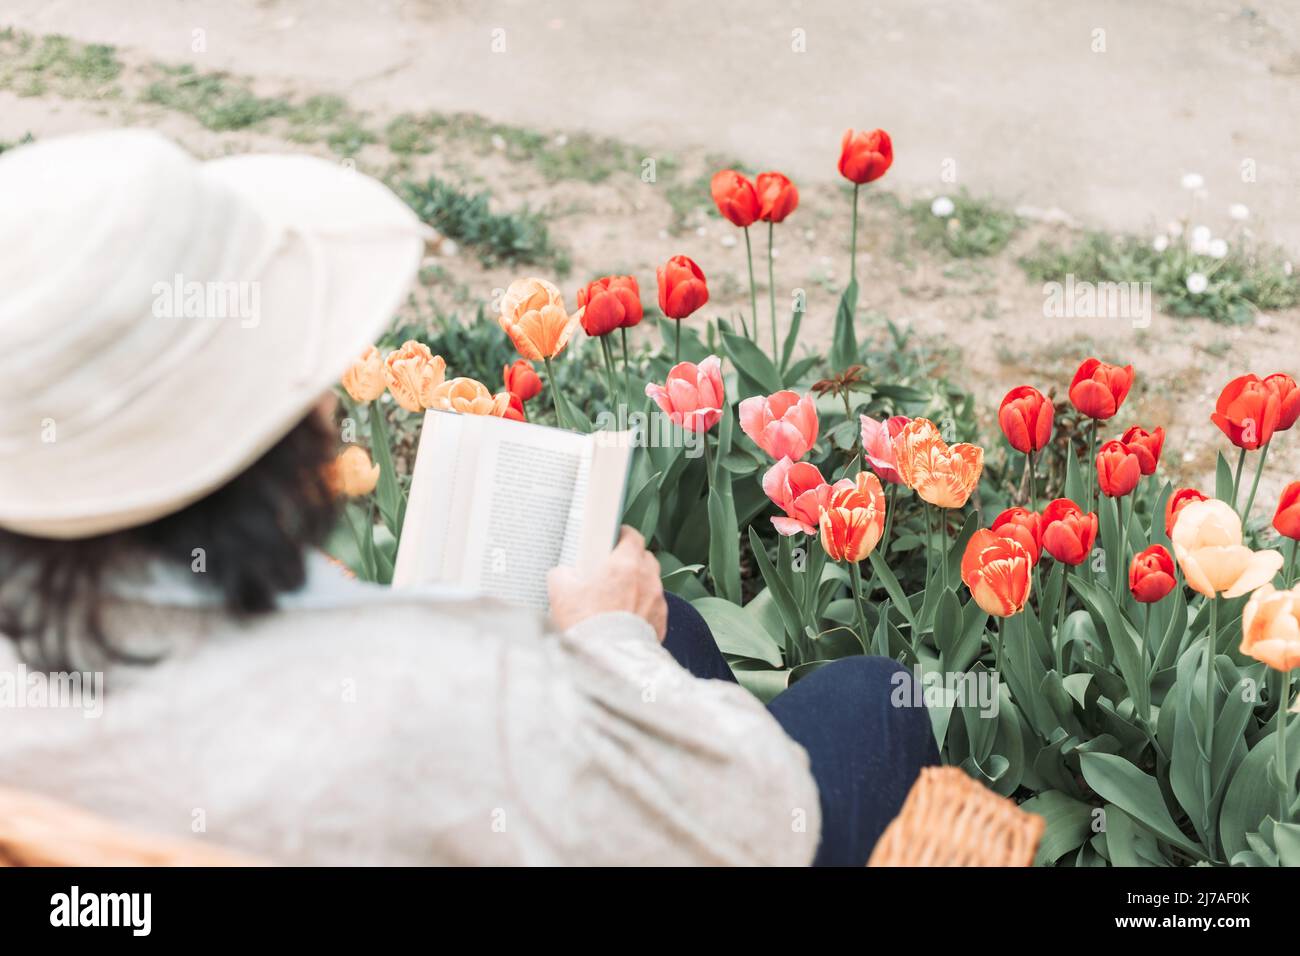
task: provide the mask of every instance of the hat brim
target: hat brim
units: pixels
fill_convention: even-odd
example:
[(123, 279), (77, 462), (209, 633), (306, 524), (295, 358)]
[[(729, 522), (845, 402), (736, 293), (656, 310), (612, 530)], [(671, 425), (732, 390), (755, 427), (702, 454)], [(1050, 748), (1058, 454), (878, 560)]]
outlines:
[(384, 332), (408, 294), (419, 267), (427, 230), (404, 203), (376, 181), (337, 164), (307, 156), (239, 156), (203, 163), (202, 174), (231, 189), (283, 239), (252, 281), (257, 289), (257, 317), (202, 319), (219, 323), (197, 354), (162, 372), (137, 398), (91, 429), (69, 436), (33, 434), (30, 446), (0, 468), (0, 526), (28, 535), (62, 539), (90, 537), (141, 525), (186, 507), (245, 470), (305, 417), (360, 353)]

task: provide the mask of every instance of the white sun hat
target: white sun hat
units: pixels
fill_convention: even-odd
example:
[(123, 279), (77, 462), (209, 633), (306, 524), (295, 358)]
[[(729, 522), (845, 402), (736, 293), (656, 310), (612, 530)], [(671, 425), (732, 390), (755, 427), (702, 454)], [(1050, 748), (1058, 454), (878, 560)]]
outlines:
[(136, 526), (182, 509), (241, 473), (302, 419), (359, 354), (382, 333), (408, 293), (429, 231), (387, 187), (338, 163), (304, 156), (250, 155), (200, 162), (157, 133), (116, 129), (56, 138), (18, 147), (0, 158), (0, 527), (43, 538), (83, 538)]

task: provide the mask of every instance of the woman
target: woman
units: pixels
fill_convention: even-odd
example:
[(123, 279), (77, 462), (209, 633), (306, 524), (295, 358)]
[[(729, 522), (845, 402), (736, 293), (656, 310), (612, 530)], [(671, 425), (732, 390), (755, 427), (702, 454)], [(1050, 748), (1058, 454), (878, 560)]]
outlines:
[(114, 131), (43, 141), (0, 156), (0, 249), (0, 615), (0, 676), (32, 688), (48, 673), (103, 672), (105, 689), (99, 714), (50, 692), (44, 704), (0, 711), (0, 784), (42, 792), (133, 825), (194, 837), (284, 863), (620, 864), (673, 863), (861, 864), (922, 765), (938, 759), (924, 710), (889, 704), (903, 669), (875, 658), (826, 665), (764, 707), (737, 684), (698, 614), (662, 590), (657, 563), (637, 534), (627, 530), (600, 573), (552, 572), (550, 619), (443, 588), (398, 593), (351, 581), (316, 551), (337, 517), (323, 472), (338, 443), (323, 396), (362, 347), (379, 336), (406, 292), (422, 252), (422, 226), (389, 191), (360, 174), (308, 157), (235, 157), (200, 164), (154, 133)]

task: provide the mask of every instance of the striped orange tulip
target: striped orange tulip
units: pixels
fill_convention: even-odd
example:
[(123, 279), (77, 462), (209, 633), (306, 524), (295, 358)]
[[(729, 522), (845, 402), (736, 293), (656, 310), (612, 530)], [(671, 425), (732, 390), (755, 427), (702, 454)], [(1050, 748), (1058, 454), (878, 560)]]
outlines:
[(503, 296), (498, 321), (522, 357), (532, 361), (542, 361), (552, 358), (563, 350), (581, 319), (581, 312), (571, 316), (567, 313), (560, 290), (551, 283), (538, 278), (526, 278), (513, 281)]
[(820, 531), (822, 547), (832, 560), (854, 563), (862, 561), (875, 549), (882, 535), (885, 517), (885, 497), (879, 479), (872, 473), (860, 472), (855, 480), (843, 479), (832, 486), (829, 499), (820, 516)]
[(509, 392), (503, 392), (494, 396), (485, 385), (473, 379), (462, 377), (448, 380), (433, 391), (431, 408), (466, 414), (504, 417), (509, 407)]
[(1032, 557), (1027, 549), (1016, 539), (1003, 536), (988, 529), (978, 529), (968, 543), (961, 563), (961, 576), (979, 607), (991, 615), (1004, 618), (1020, 613), (1030, 597)]
[(894, 439), (897, 469), (904, 484), (913, 489), (925, 502), (945, 508), (959, 508), (965, 505), (978, 483), (983, 467), (983, 448), (962, 442), (949, 446), (943, 439), (937, 427), (929, 419), (919, 418), (911, 420)]

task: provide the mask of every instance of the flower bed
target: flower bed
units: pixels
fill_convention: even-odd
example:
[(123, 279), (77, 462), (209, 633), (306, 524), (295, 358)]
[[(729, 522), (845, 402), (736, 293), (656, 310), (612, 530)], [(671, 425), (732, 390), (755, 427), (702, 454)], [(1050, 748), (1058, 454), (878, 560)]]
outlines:
[[(997, 442), (977, 434), (972, 400), (916, 357), (907, 336), (888, 323), (857, 320), (858, 285), (852, 267), (825, 354), (800, 348), (803, 296), (795, 289), (785, 335), (778, 334), (773, 234), (798, 207), (797, 187), (777, 172), (750, 179), (729, 169), (714, 176), (711, 194), (721, 214), (742, 230), (750, 268), (749, 314), (705, 319), (709, 279), (693, 259), (676, 255), (657, 271), (658, 316), (643, 307), (637, 278), (607, 275), (581, 288), (571, 311), (558, 287), (542, 279), (518, 279), (493, 306), (498, 320), (396, 332), (391, 349), (368, 349), (341, 384), (357, 443), (339, 458), (337, 488), (353, 499), (333, 549), (364, 577), (388, 581), (401, 531), (412, 434), (425, 408), (543, 421), (576, 430), (635, 427), (639, 433), (623, 519), (640, 530), (659, 557), (666, 586), (692, 601), (708, 621), (741, 683), (765, 700), (832, 659), (859, 654), (887, 655), (915, 668), (918, 692), (896, 705), (927, 704), (945, 760), (1047, 820), (1038, 862), (1069, 865), (1300, 864), (1300, 827), (1293, 823), (1300, 734), (1285, 734), (1291, 670), (1300, 664), (1300, 598), (1294, 558), (1300, 531), (1300, 481), (1287, 486), (1269, 529), (1251, 523), (1270, 443), (1291, 429), (1300, 413), (1300, 391), (1289, 375), (1243, 376), (1227, 384), (1211, 417), (1238, 453), (1235, 465), (1220, 452), (1213, 491), (1174, 487), (1159, 476), (1165, 434), (1159, 422), (1119, 429), (1135, 369), (1086, 358), (1070, 382), (1014, 386), (999, 407)], [(855, 216), (861, 189), (886, 174), (893, 159), (890, 138), (880, 131), (845, 134), (838, 169), (852, 185)], [(768, 302), (757, 297), (751, 229), (767, 233)], [(1051, 385), (1065, 389), (1070, 407), (1055, 407)], [(1287, 553), (1269, 546), (1276, 531)]]

